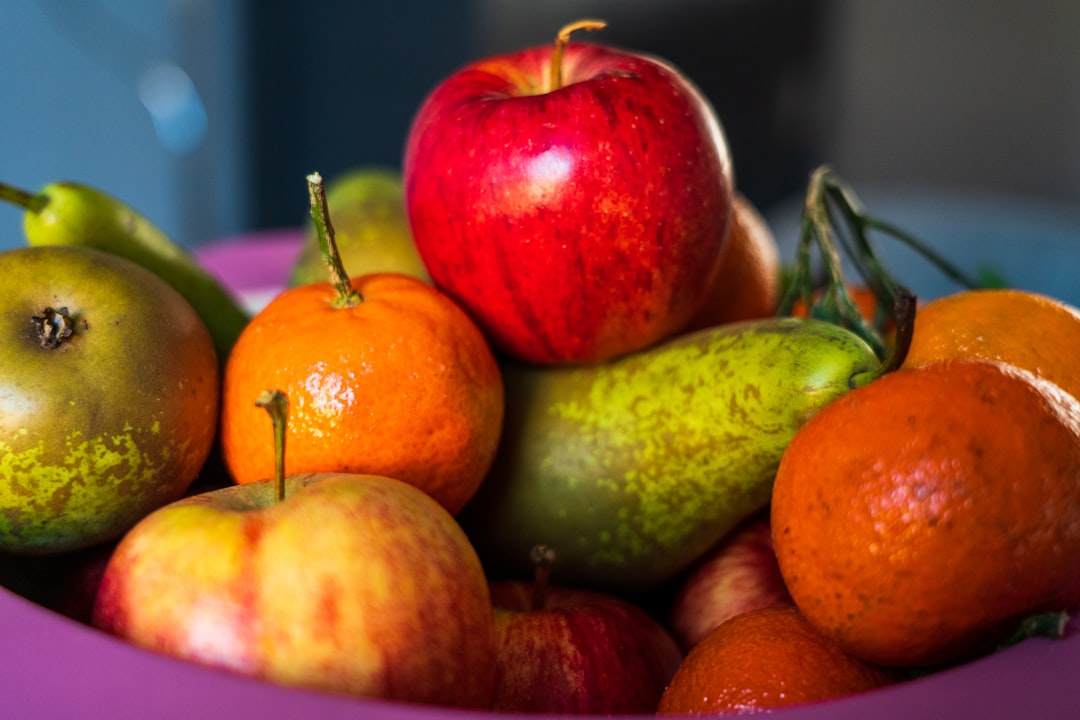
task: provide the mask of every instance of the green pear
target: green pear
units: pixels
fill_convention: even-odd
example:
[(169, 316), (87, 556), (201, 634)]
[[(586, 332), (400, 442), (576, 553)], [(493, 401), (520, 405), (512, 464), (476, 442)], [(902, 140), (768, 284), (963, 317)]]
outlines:
[(538, 543), (559, 549), (559, 562), (552, 577), (565, 584), (617, 593), (648, 592), (676, 577), (748, 516), (769, 503), (773, 479), (783, 451), (800, 426), (826, 404), (895, 367), (895, 356), (882, 363), (868, 344), (848, 329), (817, 320), (775, 318), (717, 326), (602, 364), (552, 367), (505, 365), (507, 409), (502, 442), (493, 469), (459, 519), (493, 576), (528, 576), (528, 550)]
[[(327, 184), (327, 203), (333, 218), (336, 243), (344, 265), (356, 276), (380, 272), (398, 272), (430, 283), (430, 278), (416, 249), (405, 209), (402, 179), (398, 171), (372, 166), (353, 168)], [(327, 280), (328, 272), (314, 227), (309, 220), (304, 244), (287, 281), (289, 287)]]

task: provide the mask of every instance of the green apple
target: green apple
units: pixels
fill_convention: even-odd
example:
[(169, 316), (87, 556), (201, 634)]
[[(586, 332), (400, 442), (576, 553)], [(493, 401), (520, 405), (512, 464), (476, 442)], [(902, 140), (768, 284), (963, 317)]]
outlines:
[(276, 480), (232, 486), (187, 497), (150, 514), (124, 537), (113, 552), (100, 583), (92, 620), (95, 626), (151, 650), (291, 686), (428, 704), (482, 708), (491, 704), (496, 647), (490, 593), (479, 559), (453, 517), (425, 493), (401, 481), (374, 475), (322, 473), (289, 476), (279, 498)]
[[(327, 186), (327, 203), (334, 220), (335, 240), (344, 265), (358, 275), (380, 272), (397, 272), (430, 282), (428, 274), (415, 246), (405, 209), (401, 176), (399, 172), (386, 168), (362, 166), (334, 178)], [(304, 242), (287, 282), (290, 287), (327, 280), (327, 269), (314, 228), (309, 222)]]

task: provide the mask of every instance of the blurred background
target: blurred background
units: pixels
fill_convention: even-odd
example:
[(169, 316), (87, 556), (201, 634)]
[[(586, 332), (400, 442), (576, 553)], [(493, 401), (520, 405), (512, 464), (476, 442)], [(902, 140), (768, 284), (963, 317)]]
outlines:
[[(329, 178), (348, 168), (371, 163), (398, 167), (410, 119), (426, 93), (456, 67), (487, 55), (552, 41), (558, 26), (583, 16), (607, 19), (609, 28), (587, 38), (664, 56), (694, 80), (714, 104), (729, 138), (740, 189), (779, 224), (798, 203), (811, 170), (826, 161), (857, 188), (914, 188), (924, 196), (964, 193), (1073, 211), (1080, 203), (1080, 4), (1069, 0), (921, 0), (874, 2), (854, 0), (328, 0), (8, 0), (0, 5), (0, 180), (32, 190), (60, 178), (89, 182), (125, 200), (189, 247), (241, 232), (298, 225), (307, 214), (304, 174), (316, 169)], [(18, 209), (0, 207), (0, 248), (22, 243)]]

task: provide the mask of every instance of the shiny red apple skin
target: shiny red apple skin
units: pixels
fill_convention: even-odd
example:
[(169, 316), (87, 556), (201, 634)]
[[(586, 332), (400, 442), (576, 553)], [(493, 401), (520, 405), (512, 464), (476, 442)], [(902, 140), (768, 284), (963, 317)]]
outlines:
[(493, 614), (484, 570), (462, 530), (440, 504), (411, 485), (384, 477), (312, 473), (288, 477), (286, 499), (277, 502), (274, 481), (233, 486), (188, 497), (153, 512), (128, 532), (116, 546), (101, 580), (92, 619), (95, 626), (144, 648), (280, 684), (330, 692), (435, 705), (486, 708), (490, 705), (496, 653)]
[(550, 714), (652, 714), (683, 656), (669, 632), (642, 609), (627, 601), (600, 593), (555, 586), (548, 589), (543, 609), (532, 609), (533, 582), (504, 580), (490, 583), (499, 652), (497, 662), (493, 709), (499, 712), (540, 712)]
[(552, 47), (539, 47), (477, 62), (447, 77), (422, 103), (407, 138), (403, 169), (408, 213), (418, 250), (435, 283), (471, 312), (498, 350), (530, 363), (598, 362), (650, 345), (679, 331), (700, 306), (722, 256), (730, 221), (733, 179), (728, 144), (712, 106), (683, 74), (662, 60), (596, 44), (570, 42), (563, 58), (564, 86), (549, 92), (546, 87)]
[(702, 559), (679, 585), (671, 608), (669, 627), (681, 649), (686, 653), (713, 628), (735, 615), (764, 607), (787, 606), (793, 603), (780, 572), (773, 547), (768, 514), (759, 513), (748, 518)]

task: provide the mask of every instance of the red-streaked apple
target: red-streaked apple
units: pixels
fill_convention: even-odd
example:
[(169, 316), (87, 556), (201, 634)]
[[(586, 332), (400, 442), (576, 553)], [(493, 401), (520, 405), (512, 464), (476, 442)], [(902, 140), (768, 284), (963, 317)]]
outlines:
[(496, 654), (493, 615), (487, 581), (475, 552), (453, 517), (427, 494), (404, 482), (380, 476), (324, 473), (289, 476), (280, 500), (276, 480), (222, 488), (181, 499), (148, 515), (125, 535), (114, 551), (100, 584), (93, 615), (94, 625), (144, 648), (291, 686), (429, 704), (483, 708), (490, 706)]
[(493, 709), (500, 712), (541, 712), (551, 714), (652, 714), (683, 656), (669, 632), (641, 608), (623, 599), (596, 592), (548, 585), (543, 565), (553, 560), (548, 549), (536, 548), (534, 560), (539, 563), (537, 577), (533, 582), (508, 580), (490, 582), (498, 645)]
[(759, 513), (747, 519), (700, 561), (685, 579), (679, 584), (670, 614), (670, 629), (684, 652), (691, 648), (712, 629), (729, 618), (762, 607), (784, 606), (793, 604), (780, 572), (773, 548), (768, 513)]
[(701, 305), (726, 245), (734, 179), (727, 143), (713, 107), (685, 75), (661, 59), (593, 43), (566, 43), (574, 24), (564, 29), (554, 46), (539, 47), (478, 61), (450, 75), (422, 102), (407, 138), (403, 169), (408, 213), (417, 248), (435, 283), (470, 312), (498, 350), (528, 362), (545, 363), (602, 361), (655, 343), (680, 331)]

